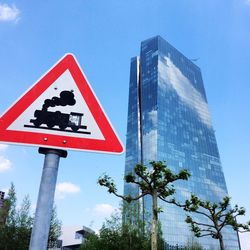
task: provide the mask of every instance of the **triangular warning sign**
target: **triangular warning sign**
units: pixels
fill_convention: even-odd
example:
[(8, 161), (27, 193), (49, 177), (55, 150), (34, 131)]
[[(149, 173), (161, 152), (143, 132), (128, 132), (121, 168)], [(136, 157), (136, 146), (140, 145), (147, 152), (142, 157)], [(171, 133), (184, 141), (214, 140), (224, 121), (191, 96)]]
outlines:
[(67, 54), (57, 63), (39, 80), (11, 107), (4, 113), (0, 119), (0, 142), (19, 144), (35, 145), (53, 148), (92, 151), (115, 153), (123, 153), (123, 147), (120, 141), (89, 84), (83, 72), (72, 54)]

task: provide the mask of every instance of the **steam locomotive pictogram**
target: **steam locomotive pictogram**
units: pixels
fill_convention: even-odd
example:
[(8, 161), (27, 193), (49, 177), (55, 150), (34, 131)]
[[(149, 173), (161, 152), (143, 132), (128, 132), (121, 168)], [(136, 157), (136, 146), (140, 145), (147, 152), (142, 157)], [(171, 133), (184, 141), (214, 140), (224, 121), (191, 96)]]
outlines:
[(31, 119), (30, 122), (34, 124), (35, 127), (39, 127), (43, 124), (48, 125), (46, 126), (50, 129), (56, 126), (57, 126), (62, 130), (64, 130), (69, 127), (70, 128), (74, 131), (76, 131), (81, 128), (86, 129), (87, 127), (81, 125), (83, 114), (79, 113), (71, 112), (70, 114), (62, 113), (59, 111), (53, 112), (45, 110), (36, 110), (34, 114), (35, 118), (37, 119)]
[[(57, 130), (65, 131), (69, 132), (71, 131), (76, 132), (80, 129), (86, 130), (88, 126), (81, 125), (82, 123), (83, 113), (70, 112), (69, 114), (58, 111), (52, 112), (54, 111), (48, 111), (48, 108), (52, 108), (58, 106), (74, 106), (76, 102), (73, 91), (67, 91), (65, 90), (61, 92), (59, 97), (54, 96), (50, 99), (45, 100), (41, 110), (35, 110), (34, 115), (35, 119), (31, 119), (30, 122), (34, 125), (23, 125), (26, 127), (34, 127), (42, 129)], [(77, 133), (91, 134), (90, 132), (86, 131), (80, 131)], [(72, 130), (65, 130), (69, 128)]]

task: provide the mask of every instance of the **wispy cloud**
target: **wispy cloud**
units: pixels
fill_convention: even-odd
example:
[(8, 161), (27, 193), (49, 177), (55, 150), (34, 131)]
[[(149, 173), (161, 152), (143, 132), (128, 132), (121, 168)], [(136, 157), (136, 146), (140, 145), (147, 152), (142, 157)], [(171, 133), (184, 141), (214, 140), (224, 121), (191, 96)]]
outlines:
[(8, 145), (4, 144), (0, 144), (0, 152), (3, 151), (5, 151), (8, 147)]
[(9, 187), (3, 187), (1, 188), (0, 186), (0, 191), (5, 192), (5, 195), (7, 195), (9, 190)]
[[(12, 166), (12, 165), (11, 161), (2, 155), (0, 155), (0, 173), (6, 172), (10, 170)], [(2, 144), (0, 144), (0, 153), (1, 153), (5, 152), (8, 147), (8, 145)]]
[(98, 204), (94, 207), (93, 211), (95, 215), (95, 216), (102, 217), (108, 217), (117, 210), (116, 209), (116, 208), (109, 204)]
[(169, 85), (174, 88), (174, 89), (182, 101), (186, 103), (189, 107), (195, 111), (200, 118), (202, 122), (210, 128), (212, 127), (210, 114), (208, 109), (208, 105), (201, 93), (195, 89), (190, 81), (171, 60), (169, 57), (164, 57), (165, 61), (159, 60), (159, 71), (160, 77), (165, 81), (160, 81), (160, 87), (165, 88)]
[(2, 156), (0, 156), (0, 173), (2, 173), (10, 170), (12, 165), (10, 161), (11, 160), (9, 160)]
[(250, 0), (245, 0), (245, 3), (248, 5), (250, 5)]
[(67, 195), (71, 194), (75, 194), (80, 192), (80, 187), (72, 183), (68, 182), (61, 182), (63, 183), (58, 183), (56, 187), (56, 198), (59, 199), (64, 199)]
[(156, 129), (152, 129), (147, 133), (143, 135), (143, 140), (145, 148), (144, 150), (145, 158), (144, 160), (147, 161), (156, 160), (157, 154), (157, 131)]
[(1, 4), (0, 2), (0, 23), (1, 21), (4, 22), (10, 21), (17, 22), (20, 18), (20, 10), (16, 8), (16, 6), (15, 5), (11, 5), (11, 6), (7, 4), (3, 3)]

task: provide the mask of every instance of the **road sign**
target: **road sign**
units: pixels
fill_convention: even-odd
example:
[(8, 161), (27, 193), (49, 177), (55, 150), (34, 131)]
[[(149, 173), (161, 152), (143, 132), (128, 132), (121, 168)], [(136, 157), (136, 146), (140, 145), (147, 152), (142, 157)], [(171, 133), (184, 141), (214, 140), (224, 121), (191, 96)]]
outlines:
[(35, 145), (52, 148), (117, 153), (122, 153), (123, 147), (120, 141), (87, 80), (83, 72), (72, 54), (67, 54), (60, 60), (13, 105), (4, 113), (0, 119), (0, 142), (4, 142), (18, 144)]

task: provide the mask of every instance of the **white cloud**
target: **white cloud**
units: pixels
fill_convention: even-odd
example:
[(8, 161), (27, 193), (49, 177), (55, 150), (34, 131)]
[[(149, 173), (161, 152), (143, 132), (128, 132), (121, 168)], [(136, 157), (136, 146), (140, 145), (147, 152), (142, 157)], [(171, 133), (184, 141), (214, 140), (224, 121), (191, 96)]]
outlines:
[(1, 191), (5, 193), (5, 197), (8, 193), (9, 189), (9, 187), (2, 187), (4, 188), (0, 188)]
[(68, 182), (61, 182), (63, 183), (58, 183), (56, 187), (56, 198), (59, 199), (63, 199), (67, 196), (65, 195), (71, 194), (75, 194), (80, 192), (80, 187), (72, 183)]
[(227, 194), (223, 188), (219, 187), (217, 183), (214, 182), (210, 179), (205, 178), (204, 181), (206, 183), (210, 186), (211, 190), (212, 191), (213, 191), (215, 196), (218, 195), (221, 197), (223, 197), (227, 196)]
[(154, 128), (157, 124), (157, 110), (152, 110), (149, 112), (148, 113), (149, 118), (151, 121)]
[(8, 145), (4, 144), (0, 144), (0, 151), (5, 151), (8, 147)]
[(7, 4), (1, 4), (0, 2), (0, 21), (12, 21), (17, 22), (19, 20), (20, 16), (20, 12), (16, 7), (15, 5), (10, 6)]
[(112, 213), (116, 211), (116, 208), (109, 204), (97, 204), (94, 208), (94, 212), (95, 216), (104, 217), (109, 217)]
[(10, 170), (12, 165), (10, 161), (10, 160), (7, 159), (2, 156), (0, 156), (0, 173), (3, 172), (9, 171)]
[[(11, 169), (12, 165), (11, 161), (4, 157), (5, 156), (0, 155), (0, 173), (3, 172), (9, 171)], [(0, 152), (4, 152), (8, 147), (8, 145), (2, 144), (0, 144)]]
[(160, 87), (165, 88), (167, 83), (174, 89), (182, 101), (186, 103), (189, 107), (195, 111), (200, 118), (202, 122), (210, 128), (211, 128), (211, 119), (207, 104), (202, 96), (193, 86), (187, 77), (184, 76), (178, 67), (177, 68), (170, 58), (164, 56), (165, 62), (159, 60), (159, 71), (160, 77), (165, 80), (160, 82)]
[(152, 129), (147, 133), (143, 135), (144, 153), (145, 160), (146, 162), (149, 161), (156, 160), (157, 154), (157, 131), (156, 129)]

